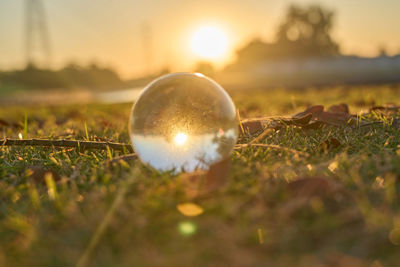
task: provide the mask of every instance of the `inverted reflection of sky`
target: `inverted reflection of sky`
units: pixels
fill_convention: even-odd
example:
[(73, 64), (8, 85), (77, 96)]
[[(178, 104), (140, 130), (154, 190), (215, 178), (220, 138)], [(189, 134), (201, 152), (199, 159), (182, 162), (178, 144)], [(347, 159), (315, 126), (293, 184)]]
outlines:
[[(192, 171), (196, 169), (207, 169), (212, 164), (222, 160), (224, 155), (228, 154), (232, 151), (222, 151), (223, 155), (221, 155), (221, 150), (226, 146), (223, 146), (226, 140), (236, 140), (237, 134), (234, 129), (230, 129), (224, 132), (224, 139), (218, 134), (188, 135), (184, 145), (178, 145), (172, 141), (167, 141), (166, 137), (150, 135), (146, 136), (142, 135), (134, 135), (132, 140), (135, 150), (143, 162), (148, 164), (160, 171), (167, 171), (175, 169), (177, 173), (183, 169), (186, 171)], [(231, 150), (231, 145), (227, 147)]]

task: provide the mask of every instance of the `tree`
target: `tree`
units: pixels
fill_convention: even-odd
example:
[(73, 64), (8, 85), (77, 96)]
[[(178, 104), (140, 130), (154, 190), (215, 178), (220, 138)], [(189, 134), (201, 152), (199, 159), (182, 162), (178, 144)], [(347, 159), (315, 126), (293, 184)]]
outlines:
[(213, 77), (215, 73), (215, 69), (212, 63), (211, 63), (207, 61), (199, 61), (201, 62), (197, 62), (195, 67), (194, 70), (196, 72), (198, 72), (210, 77)]
[(339, 46), (332, 40), (331, 33), (333, 22), (334, 12), (317, 5), (312, 5), (308, 7), (304, 8), (292, 4), (289, 8), (284, 21), (279, 27), (277, 34), (277, 44), (287, 47), (291, 55), (296, 57), (309, 56), (331, 56), (339, 54)]
[(334, 12), (316, 5), (312, 5), (307, 7), (302, 7), (293, 5), (288, 8), (285, 18), (278, 28), (276, 35), (276, 41), (273, 43), (266, 43), (259, 39), (255, 39), (249, 43), (244, 47), (237, 51), (238, 58), (236, 64), (232, 65), (233, 68), (257, 62), (264, 62), (270, 60), (292, 59), (316, 57), (326, 57), (340, 55), (338, 44), (332, 40), (331, 33), (333, 25)]

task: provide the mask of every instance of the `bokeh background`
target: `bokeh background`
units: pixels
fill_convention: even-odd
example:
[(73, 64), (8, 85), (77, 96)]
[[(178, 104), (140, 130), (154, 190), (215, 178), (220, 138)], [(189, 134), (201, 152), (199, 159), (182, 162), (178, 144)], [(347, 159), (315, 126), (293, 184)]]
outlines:
[[(134, 100), (139, 90), (154, 78), (169, 72), (186, 71), (198, 71), (212, 77), (228, 90), (279, 87), (299, 88), (313, 86), (399, 82), (400, 76), (400, 29), (397, 25), (400, 2), (395, 0), (310, 1), (306, 0), (276, 1), (249, 0), (193, 1), (171, 0), (142, 1), (78, 0), (65, 1), (56, 0), (1, 0), (0, 6), (0, 93), (2, 105), (20, 102), (58, 100), (65, 100), (70, 92), (74, 92), (71, 101), (105, 101), (114, 102)], [(98, 94), (111, 91), (115, 94)]]

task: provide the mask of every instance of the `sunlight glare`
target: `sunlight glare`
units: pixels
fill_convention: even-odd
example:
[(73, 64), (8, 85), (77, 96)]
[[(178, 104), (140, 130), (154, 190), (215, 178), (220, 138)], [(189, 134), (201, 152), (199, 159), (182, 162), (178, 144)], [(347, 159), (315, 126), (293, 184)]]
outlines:
[(220, 28), (212, 26), (205, 26), (200, 28), (192, 34), (191, 45), (192, 49), (195, 54), (205, 59), (218, 59), (222, 57), (227, 53), (228, 47), (228, 39), (226, 35)]
[(180, 146), (184, 145), (187, 140), (187, 134), (180, 132), (179, 132), (175, 135), (174, 139), (174, 143), (179, 146)]

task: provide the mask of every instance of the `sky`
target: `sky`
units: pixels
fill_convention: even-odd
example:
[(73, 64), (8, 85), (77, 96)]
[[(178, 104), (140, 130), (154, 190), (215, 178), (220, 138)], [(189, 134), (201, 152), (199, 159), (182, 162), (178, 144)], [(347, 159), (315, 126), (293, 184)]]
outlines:
[[(333, 34), (334, 39), (340, 44), (342, 53), (363, 56), (376, 56), (382, 46), (390, 54), (400, 53), (399, 0), (274, 0), (118, 0), (42, 0), (45, 8), (51, 47), (51, 67), (58, 68), (70, 62), (85, 64), (92, 62), (115, 68), (125, 79), (168, 68), (172, 71), (191, 71), (195, 63), (204, 58), (194, 52), (191, 42), (195, 32), (204, 27), (218, 28), (226, 37), (227, 43), (224, 54), (211, 60), (217, 67), (222, 67), (235, 59), (236, 50), (257, 37), (267, 41), (273, 41), (277, 27), (284, 17), (286, 9), (292, 3), (301, 5), (320, 4), (336, 12)], [(0, 0), (0, 69), (22, 68), (25, 63), (24, 8), (25, 0)]]

